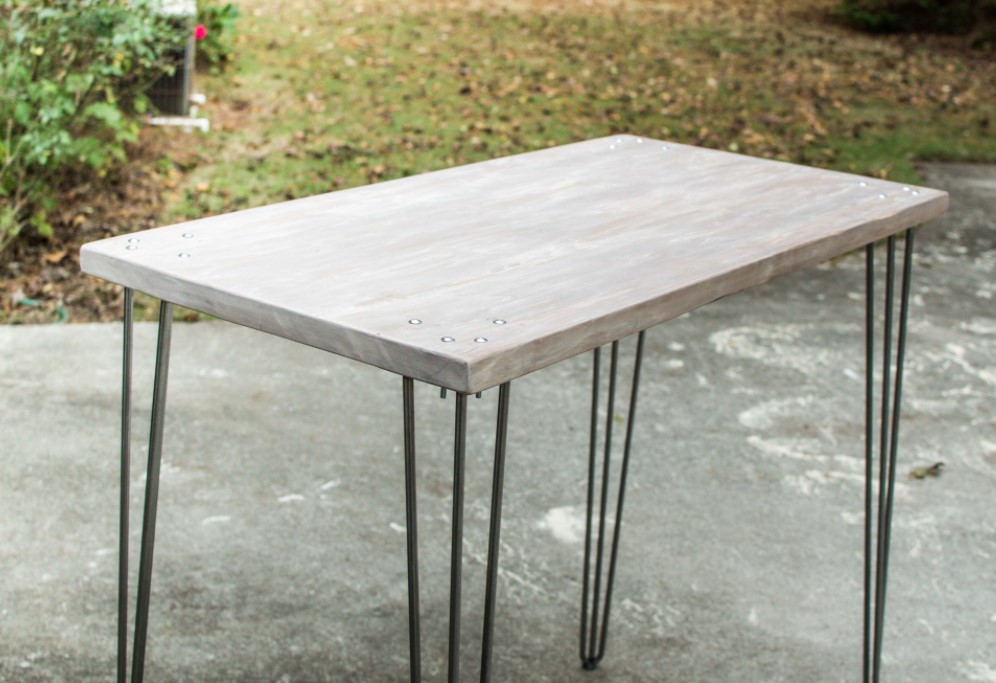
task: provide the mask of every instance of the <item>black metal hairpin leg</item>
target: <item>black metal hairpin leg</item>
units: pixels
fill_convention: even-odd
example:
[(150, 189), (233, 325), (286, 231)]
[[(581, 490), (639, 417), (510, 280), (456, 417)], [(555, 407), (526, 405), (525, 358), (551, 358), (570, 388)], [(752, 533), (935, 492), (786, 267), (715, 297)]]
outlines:
[(507, 441), (508, 412), (510, 396), (510, 382), (500, 385), (496, 434), (491, 508), (486, 581), (485, 604), (482, 644), (481, 683), (490, 683), (497, 580), (497, 572), (499, 551), (505, 454)]
[(645, 332), (639, 332), (634, 363), (627, 426), (616, 506), (616, 510), (603, 609), (600, 622), (601, 595), (606, 519), (607, 515), (611, 449), (619, 342), (612, 342), (603, 459), (593, 591), (590, 596), (592, 537), (597, 456), (599, 384), (601, 350), (597, 347), (593, 353), (593, 368), (586, 525), (579, 653), (584, 670), (594, 670), (604, 656), (618, 553), (625, 492), (635, 418)]
[[(460, 674), (460, 652), (464, 491), (464, 469), (466, 448), (467, 394), (457, 392), (454, 434), (454, 468), (452, 526), (448, 668), (448, 683), (458, 683)], [(406, 376), (403, 383), (407, 542), (409, 601), (410, 678), (413, 683), (421, 681), (420, 622), (418, 591), (417, 515), (416, 506), (415, 460), (414, 381)], [(496, 436), (490, 528), (489, 534), (481, 672), (482, 683), (490, 682), (496, 595), (503, 483), (510, 393), (510, 382), (500, 386)]]
[[(877, 513), (873, 510), (874, 428), (874, 353), (875, 331), (874, 296), (874, 244), (866, 247), (866, 464), (864, 555), (863, 683), (879, 683), (880, 676), (888, 568), (895, 483), (902, 386), (909, 306), (914, 230), (910, 229), (905, 232), (905, 243), (896, 349), (893, 356), (892, 340), (894, 307), (896, 236), (890, 236), (887, 241), (883, 335), (882, 388), (879, 436), (879, 483)], [(873, 536), (872, 517), (877, 515), (877, 528)], [(872, 556), (873, 544), (875, 548), (874, 575), (872, 569)], [(895, 374), (892, 380), (893, 362)]]
[(117, 679), (118, 683), (127, 683), (128, 585), (129, 512), (130, 492), (131, 395), (132, 380), (133, 336), (133, 290), (125, 287), (124, 294), (123, 347), (122, 356), (122, 399), (120, 460), (119, 544), (118, 593), (118, 630)]
[(421, 679), (421, 661), (419, 605), (418, 560), (416, 488), (415, 457), (414, 404), (414, 381), (410, 378), (404, 377), (403, 382), (405, 467), (406, 485), (406, 523), (408, 575), (410, 663), (410, 683), (419, 683)]
[(467, 395), (457, 391), (454, 437), (454, 464), (453, 485), (451, 563), (450, 589), (448, 673), (448, 683), (459, 683), (461, 614), (462, 566), (464, 480), (464, 469), (466, 445), (466, 421)]
[[(141, 683), (144, 676), (144, 662), (147, 633), (157, 501), (173, 309), (173, 303), (162, 302), (160, 312), (147, 474), (135, 625), (131, 683)], [(121, 683), (126, 681), (127, 655), (127, 622), (129, 484), (130, 470), (131, 375), (133, 328), (133, 291), (126, 288), (125, 297), (122, 403), (120, 527), (119, 552), (119, 597), (117, 679)]]

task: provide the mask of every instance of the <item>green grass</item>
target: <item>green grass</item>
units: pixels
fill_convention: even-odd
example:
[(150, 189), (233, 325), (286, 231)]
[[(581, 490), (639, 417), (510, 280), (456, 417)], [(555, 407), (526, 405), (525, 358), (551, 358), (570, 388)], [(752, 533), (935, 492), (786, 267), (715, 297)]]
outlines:
[(996, 161), (996, 139), (990, 134), (991, 94), (996, 88), (996, 69), (988, 56), (955, 50), (947, 43), (862, 36), (824, 23), (817, 12), (750, 16), (689, 3), (696, 10), (673, 11), (649, 2), (558, 11), (525, 8), (485, 10), (440, 5), (433, 9), (383, 4), (336, 6), (317, 0), (300, 0), (292, 5), (243, 0), (234, 71), (203, 79), (199, 85), (213, 103), (206, 110), (222, 127), (199, 139), (199, 160), (169, 199), (165, 221), (183, 220), (374, 182), (597, 136), (628, 132), (915, 183), (915, 161), (926, 159)]

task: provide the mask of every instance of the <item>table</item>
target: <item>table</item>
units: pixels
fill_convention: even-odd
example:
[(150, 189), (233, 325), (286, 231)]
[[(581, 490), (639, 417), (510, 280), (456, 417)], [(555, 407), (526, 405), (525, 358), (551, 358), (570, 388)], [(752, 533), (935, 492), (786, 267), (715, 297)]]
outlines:
[[(499, 387), (480, 679), (491, 681), (505, 447), (512, 380), (577, 354), (592, 350), (593, 382), (579, 655), (584, 668), (593, 670), (604, 657), (637, 401), (644, 330), (724, 296), (864, 246), (866, 254), (865, 527), (863, 680), (879, 681), (904, 357), (910, 294), (914, 227), (943, 213), (949, 200), (945, 192), (623, 134), (106, 239), (83, 246), (82, 270), (125, 286), (123, 361), (118, 646), (118, 681), (127, 681), (128, 494), (130, 459), (133, 290), (140, 290), (161, 299), (131, 675), (133, 682), (143, 681), (173, 306), (180, 305), (401, 374), (404, 436), (411, 681), (421, 681), (414, 381), (426, 382), (455, 393), (453, 494), (448, 681), (460, 679), (464, 463), (469, 395)], [(618, 484), (610, 507), (610, 465), (620, 339), (637, 334)], [(874, 243), (887, 241), (883, 321), (876, 323)], [(609, 345), (607, 419), (599, 431), (602, 347)], [(876, 397), (876, 343), (881, 332), (881, 388)], [(904, 252), (897, 298), (897, 243), (902, 236)]]

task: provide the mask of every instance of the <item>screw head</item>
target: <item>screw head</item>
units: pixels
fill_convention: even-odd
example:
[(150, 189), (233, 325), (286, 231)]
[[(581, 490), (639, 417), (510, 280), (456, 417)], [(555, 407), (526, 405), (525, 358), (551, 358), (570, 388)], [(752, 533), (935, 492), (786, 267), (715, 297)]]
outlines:
[(450, 343), (455, 341), (456, 340), (452, 337), (448, 336), (441, 337), (441, 341), (445, 343)]
[(612, 150), (616, 149), (615, 148), (615, 145), (609, 145), (609, 149)]
[(127, 241), (132, 244), (140, 242), (140, 238), (134, 237), (130, 237)]
[(184, 259), (189, 258), (190, 258), (190, 254), (185, 252), (182, 252), (178, 254), (178, 258)]
[(858, 183), (860, 187), (867, 187), (868, 185), (869, 184), (865, 181), (861, 181)]
[(488, 339), (484, 337), (478, 337), (473, 340), (477, 343), (487, 343)]
[(919, 196), (920, 192), (916, 190), (913, 190), (912, 193), (912, 195), (917, 196)]
[(125, 246), (126, 250), (137, 250), (138, 246), (134, 244), (129, 244)]
[(417, 325), (422, 324), (422, 319), (413, 318), (408, 320), (408, 323), (412, 325)]
[(503, 319), (495, 319), (494, 321), (493, 319), (493, 324), (498, 325), (504, 325), (508, 322), (507, 321)]
[(879, 199), (885, 199), (886, 197), (886, 195), (882, 193), (879, 193), (878, 196)]
[(183, 232), (182, 237), (186, 239), (192, 238), (195, 236), (191, 233), (184, 233)]
[(905, 186), (901, 189), (905, 192), (910, 192), (911, 190), (912, 189), (908, 186)]

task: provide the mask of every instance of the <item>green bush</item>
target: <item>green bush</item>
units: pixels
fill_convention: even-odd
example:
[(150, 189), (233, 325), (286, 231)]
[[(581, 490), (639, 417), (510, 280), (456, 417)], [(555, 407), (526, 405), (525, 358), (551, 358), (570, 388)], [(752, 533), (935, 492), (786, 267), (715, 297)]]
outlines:
[(56, 203), (58, 192), (82, 177), (101, 177), (125, 158), (126, 145), (137, 140), (138, 118), (148, 104), (142, 90), (170, 68), (163, 56), (183, 39), (149, 0), (0, 0), (0, 252), (28, 227), (40, 236), (50, 236), (52, 231), (48, 215)]
[(839, 13), (847, 22), (863, 30), (882, 33), (919, 31), (937, 33), (963, 34), (975, 31), (991, 31), (996, 21), (996, 0), (842, 0)]
[(233, 59), (234, 53), (232, 42), (235, 32), (235, 25), (239, 15), (237, 8), (231, 3), (221, 4), (213, 0), (201, 0), (198, 4), (197, 20), (206, 28), (206, 36), (197, 43), (197, 63), (199, 67), (205, 68), (214, 74), (224, 71)]

